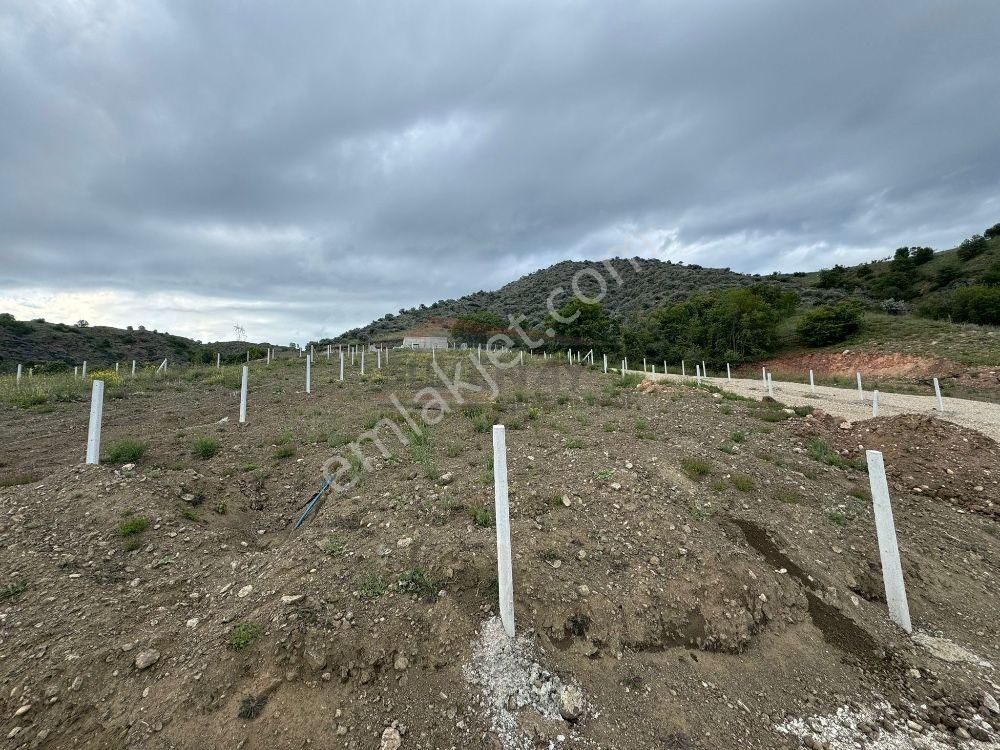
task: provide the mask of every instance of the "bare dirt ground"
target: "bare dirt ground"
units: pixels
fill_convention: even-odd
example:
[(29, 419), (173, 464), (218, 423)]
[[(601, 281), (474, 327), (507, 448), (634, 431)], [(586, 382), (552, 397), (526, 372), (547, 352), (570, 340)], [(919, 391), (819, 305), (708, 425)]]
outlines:
[[(979, 431), (995, 440), (1000, 440), (1000, 404), (944, 397), (944, 411), (938, 413), (936, 397), (886, 392), (879, 392), (879, 416), (910, 414), (931, 415)], [(775, 380), (773, 376), (774, 398), (791, 406), (814, 406), (852, 421), (872, 418), (872, 391), (863, 386), (864, 402), (860, 398), (856, 388), (851, 389), (817, 385), (814, 393), (808, 384)], [(702, 381), (748, 397), (760, 399), (768, 394), (762, 378), (750, 379), (715, 377)], [(658, 381), (665, 379), (681, 381), (691, 379), (672, 374), (662, 374), (646, 374), (651, 379)]]
[[(536, 362), (498, 373), (499, 395), (464, 390), (460, 407), (432, 374), (426, 355), (409, 354), (362, 378), (354, 367), (341, 385), (334, 366), (316, 362), (313, 395), (302, 393), (302, 360), (252, 367), (249, 424), (239, 428), (233, 378), (181, 373), (105, 405), (105, 447), (123, 437), (142, 438), (149, 448), (135, 466), (82, 466), (88, 406), (70, 402), (41, 410), (0, 408), (0, 476), (34, 475), (33, 482), (0, 490), (0, 736), (8, 747), (69, 748), (798, 748), (1000, 748), (997, 612), (1000, 554), (995, 500), (1000, 493), (997, 444), (979, 433), (931, 418), (889, 415), (841, 430), (840, 419), (677, 384), (640, 383), (582, 368)], [(389, 397), (395, 395), (418, 423), (415, 395), (431, 386), (449, 397), (425, 413), (441, 420), (405, 445), (385, 427), (386, 457), (375, 456), (351, 492), (330, 497), (301, 530), (290, 527), (322, 482), (321, 464), (383, 417), (409, 429)], [(887, 619), (866, 475), (856, 464), (862, 448), (885, 450), (915, 637), (897, 630)], [(498, 642), (490, 424), (507, 424), (518, 643)], [(205, 458), (191, 453), (196, 436), (215, 438), (219, 451)], [(462, 379), (486, 385), (465, 360)]]

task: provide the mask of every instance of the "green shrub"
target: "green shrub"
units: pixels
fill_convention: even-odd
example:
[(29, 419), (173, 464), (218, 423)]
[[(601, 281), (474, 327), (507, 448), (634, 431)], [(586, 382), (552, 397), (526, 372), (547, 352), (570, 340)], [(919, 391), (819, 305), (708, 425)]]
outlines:
[(296, 453), (296, 449), (295, 445), (285, 444), (276, 447), (272, 457), (278, 460), (293, 457)]
[(206, 436), (199, 436), (195, 438), (192, 447), (192, 454), (203, 459), (209, 459), (215, 456), (218, 452), (220, 448), (219, 442), (214, 438)]
[(691, 457), (683, 460), (681, 464), (682, 471), (690, 478), (696, 480), (711, 473), (712, 469), (711, 464), (703, 459), (695, 457)]
[(141, 459), (147, 448), (147, 443), (137, 440), (125, 438), (114, 442), (109, 445), (105, 457), (106, 460), (111, 463), (134, 463)]
[(731, 482), (736, 489), (742, 492), (750, 492), (754, 487), (754, 482), (750, 477), (743, 475), (735, 474), (731, 476)]
[(808, 311), (799, 320), (796, 330), (800, 339), (809, 346), (824, 346), (842, 341), (860, 330), (863, 320), (863, 307), (858, 301), (846, 301), (839, 303), (819, 306)]
[(241, 622), (234, 626), (230, 632), (228, 639), (228, 646), (231, 650), (239, 652), (247, 648), (261, 638), (263, 634), (263, 629), (258, 623), (252, 622)]
[(973, 285), (945, 292), (939, 292), (927, 297), (917, 310), (918, 314), (924, 317), (940, 319), (947, 318), (954, 322), (966, 322), (984, 325), (1000, 325), (1000, 286)]
[(479, 505), (474, 505), (469, 508), (470, 514), (475, 525), (482, 527), (490, 527), (494, 526), (495, 522), (494, 514), (493, 510), (485, 506)]
[(4, 603), (14, 601), (20, 597), (27, 588), (28, 584), (27, 580), (23, 578), (0, 587), (0, 603)]
[(379, 598), (387, 592), (388, 588), (388, 584), (382, 574), (377, 572), (372, 572), (367, 574), (363, 580), (359, 591), (360, 595), (363, 599), (371, 601)]
[(118, 535), (122, 537), (128, 537), (140, 534), (146, 531), (150, 524), (149, 519), (144, 517), (135, 517), (123, 521), (117, 528)]

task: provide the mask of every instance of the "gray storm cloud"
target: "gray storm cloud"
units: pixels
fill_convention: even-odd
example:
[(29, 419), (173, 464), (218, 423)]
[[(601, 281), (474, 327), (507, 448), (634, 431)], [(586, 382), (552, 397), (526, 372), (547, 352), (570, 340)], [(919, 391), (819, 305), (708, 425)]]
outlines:
[(252, 338), (326, 336), (403, 307), (492, 287), (557, 260), (634, 252), (754, 272), (807, 269), (885, 255), (900, 243), (947, 247), (1000, 219), (1000, 6), (994, 2), (818, 3), (440, 3), (25, 2), (0, 7), (0, 305), (56, 318), (100, 296), (105, 323), (144, 323), (206, 338), (226, 336), (234, 319), (248, 320)]

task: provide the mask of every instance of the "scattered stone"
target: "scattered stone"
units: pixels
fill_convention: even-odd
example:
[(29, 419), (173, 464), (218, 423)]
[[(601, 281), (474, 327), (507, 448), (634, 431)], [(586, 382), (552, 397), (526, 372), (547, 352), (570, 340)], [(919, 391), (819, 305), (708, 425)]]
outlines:
[(440, 476), (438, 480), (438, 484), (443, 486), (451, 484), (454, 479), (454, 476), (452, 472), (446, 472)]
[(160, 658), (160, 652), (155, 649), (148, 649), (137, 654), (135, 658), (135, 665), (137, 669), (142, 670), (146, 669), (156, 663)]
[(402, 746), (402, 738), (398, 729), (394, 724), (386, 728), (382, 733), (381, 740), (380, 750), (399, 750)]
[(296, 595), (283, 595), (281, 598), (281, 603), (287, 605), (294, 604), (304, 599), (306, 595), (300, 594)]
[(585, 709), (585, 704), (582, 692), (578, 686), (568, 685), (561, 690), (559, 697), (559, 707), (561, 718), (574, 723), (578, 721), (582, 715)]
[(237, 593), (237, 598), (244, 598), (250, 594), (253, 590), (253, 586), (248, 584), (242, 587)]

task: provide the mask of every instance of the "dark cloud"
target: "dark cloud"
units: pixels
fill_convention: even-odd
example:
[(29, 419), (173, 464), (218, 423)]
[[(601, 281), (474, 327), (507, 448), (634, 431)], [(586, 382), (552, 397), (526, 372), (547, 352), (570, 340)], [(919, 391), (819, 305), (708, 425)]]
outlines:
[(0, 305), (55, 318), (82, 310), (104, 323), (141, 322), (206, 337), (224, 336), (238, 319), (254, 337), (281, 340), (331, 334), (402, 307), (500, 285), (527, 271), (563, 259), (635, 253), (759, 272), (817, 267), (884, 255), (901, 243), (946, 247), (1000, 219), (1000, 44), (1000, 8), (995, 2), (819, 3), (460, 3), (25, 2), (0, 9), (0, 164)]

